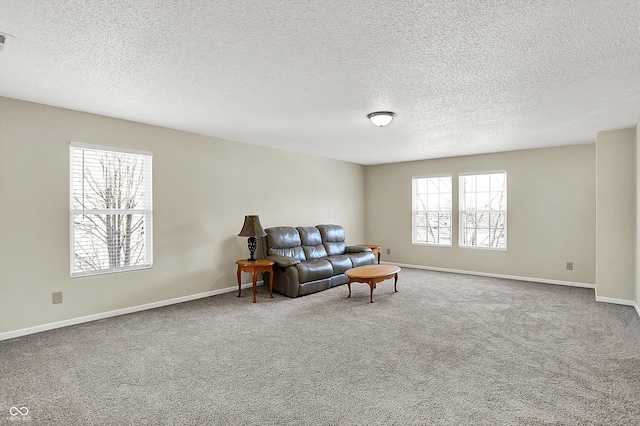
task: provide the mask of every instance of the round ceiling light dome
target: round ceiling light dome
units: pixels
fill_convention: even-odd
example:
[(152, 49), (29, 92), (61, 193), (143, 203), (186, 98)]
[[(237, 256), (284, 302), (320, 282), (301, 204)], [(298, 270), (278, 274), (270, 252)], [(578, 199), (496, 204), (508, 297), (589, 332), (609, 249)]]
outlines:
[(376, 111), (378, 112), (373, 112), (367, 115), (367, 116), (374, 125), (381, 127), (388, 125), (396, 115), (394, 112), (386, 111)]

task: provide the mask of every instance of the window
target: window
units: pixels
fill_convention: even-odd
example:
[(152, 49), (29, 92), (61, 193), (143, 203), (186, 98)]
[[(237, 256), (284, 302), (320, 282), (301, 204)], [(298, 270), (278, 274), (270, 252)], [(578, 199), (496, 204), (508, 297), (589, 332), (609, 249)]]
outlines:
[(452, 230), (451, 224), (452, 220), (452, 176), (442, 176), (440, 177), (422, 177), (413, 179), (413, 244), (451, 246)]
[(466, 175), (459, 176), (459, 206), (460, 228), (459, 243), (461, 247), (472, 247), (496, 249), (506, 249), (507, 179), (506, 172)]
[(150, 268), (152, 264), (152, 153), (73, 143), (70, 148), (70, 220), (71, 276), (73, 277), (146, 268)]

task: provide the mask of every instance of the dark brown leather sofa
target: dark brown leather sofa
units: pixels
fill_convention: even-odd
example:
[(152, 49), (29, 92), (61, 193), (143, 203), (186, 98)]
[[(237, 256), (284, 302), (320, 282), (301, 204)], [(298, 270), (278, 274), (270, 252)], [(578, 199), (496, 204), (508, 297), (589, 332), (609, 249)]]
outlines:
[(275, 261), (273, 288), (277, 292), (290, 297), (296, 297), (324, 290), (347, 282), (347, 277), (344, 272), (353, 267), (377, 263), (375, 257), (370, 248), (359, 246), (346, 246), (344, 228), (339, 225), (318, 225), (303, 227), (280, 226), (265, 229), (267, 235), (262, 242), (265, 244), (266, 258)]

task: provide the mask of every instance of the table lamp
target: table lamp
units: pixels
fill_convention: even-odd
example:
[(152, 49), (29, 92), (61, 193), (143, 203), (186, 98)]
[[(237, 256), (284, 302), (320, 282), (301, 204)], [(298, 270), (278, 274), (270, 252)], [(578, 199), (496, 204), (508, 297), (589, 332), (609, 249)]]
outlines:
[(254, 256), (257, 246), (257, 237), (261, 237), (267, 235), (260, 223), (259, 216), (257, 215), (246, 215), (242, 229), (238, 235), (242, 237), (248, 237), (248, 248), (250, 252), (250, 257), (247, 261), (258, 261)]

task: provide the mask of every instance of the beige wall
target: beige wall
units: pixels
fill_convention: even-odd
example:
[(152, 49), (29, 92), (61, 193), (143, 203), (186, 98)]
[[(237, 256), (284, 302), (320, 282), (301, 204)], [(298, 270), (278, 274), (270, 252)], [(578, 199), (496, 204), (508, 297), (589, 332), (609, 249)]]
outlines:
[[(595, 144), (555, 148), (541, 149), (370, 166), (366, 170), (367, 241), (383, 245), (383, 260), (421, 266), (560, 281), (595, 284), (595, 202)], [(458, 233), (457, 217), (453, 221), (454, 246), (449, 248), (412, 245), (412, 223), (412, 177), (447, 174), (453, 174), (453, 207), (455, 213), (458, 201), (458, 174), (503, 170), (508, 174), (507, 251), (500, 251), (460, 248), (457, 243)], [(565, 264), (570, 261), (574, 263), (574, 271), (567, 271)], [(386, 248), (391, 248), (391, 255), (386, 255)]]
[(596, 145), (597, 191), (597, 256), (596, 297), (634, 301), (635, 295), (636, 199), (636, 185), (635, 165), (636, 161), (635, 128), (598, 132)]
[[(0, 333), (236, 286), (234, 261), (247, 255), (246, 240), (237, 236), (245, 214), (259, 214), (264, 226), (340, 223), (346, 227), (348, 242), (377, 243), (383, 245), (383, 260), (431, 267), (557, 281), (596, 284), (599, 297), (640, 302), (640, 273), (636, 276), (636, 260), (640, 265), (640, 232), (636, 193), (640, 180), (635, 174), (640, 127), (599, 133), (596, 144), (410, 162), (365, 167), (354, 164), (259, 147), (183, 132), (0, 97)], [(149, 270), (72, 279), (69, 275), (69, 141), (152, 151), (154, 158), (154, 267)], [(461, 173), (493, 171), (508, 171), (508, 248), (505, 252), (457, 248), (457, 220), (453, 220), (455, 244), (450, 248), (418, 246), (411, 243), (411, 177), (450, 174), (454, 176), (454, 210), (457, 206), (457, 176)], [(52, 305), (51, 292), (64, 291), (64, 304)], [(574, 271), (565, 270), (566, 261), (574, 262)]]
[[(237, 237), (245, 214), (259, 214), (263, 226), (339, 223), (346, 228), (348, 243), (364, 241), (364, 209), (365, 167), (354, 164), (253, 146), (184, 132), (15, 100), (0, 97), (0, 333), (235, 286), (235, 260), (247, 256), (246, 239)], [(148, 270), (71, 279), (69, 269), (69, 141), (152, 151), (153, 155), (154, 219), (154, 266)], [(51, 294), (63, 290), (64, 303), (53, 305)]]

